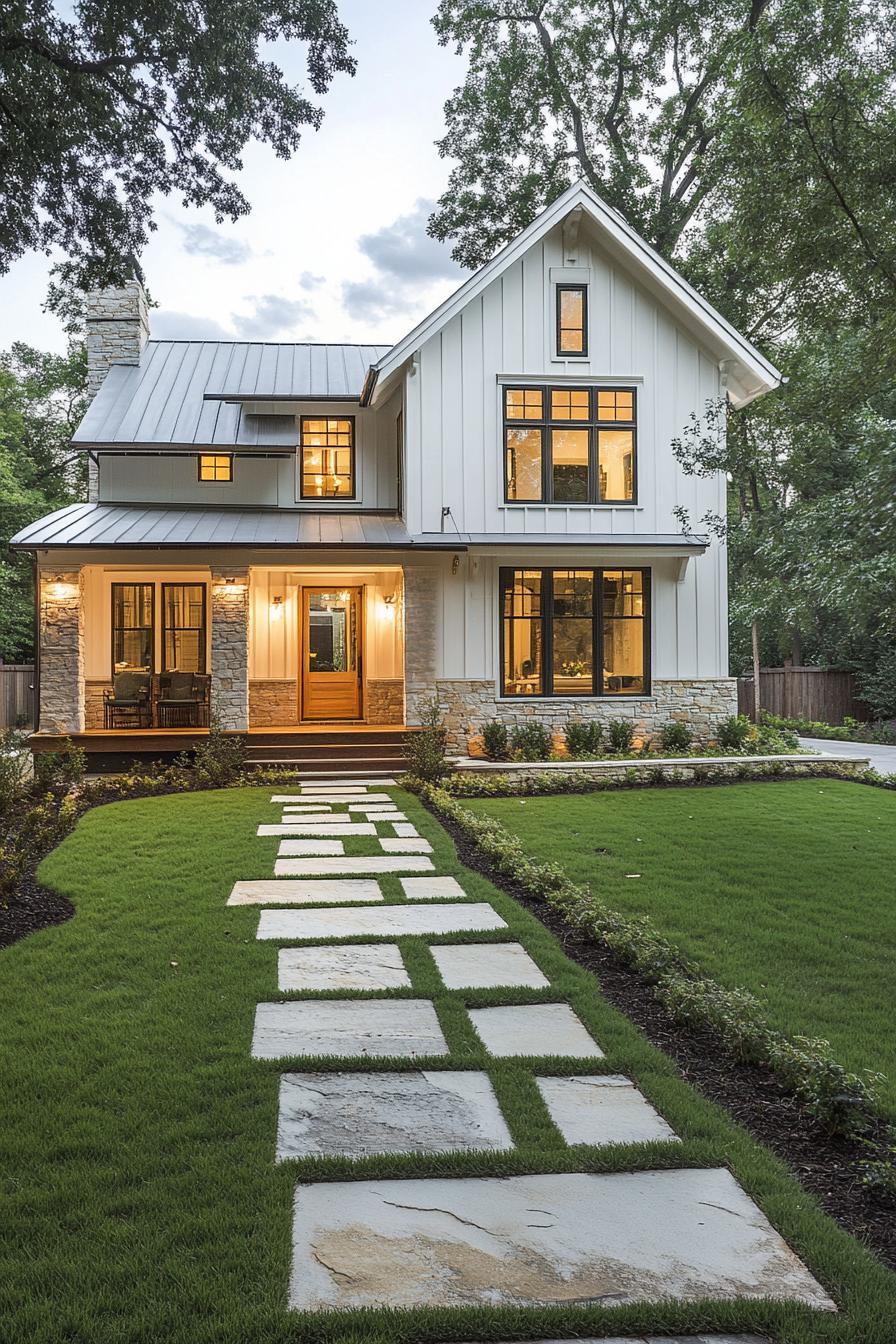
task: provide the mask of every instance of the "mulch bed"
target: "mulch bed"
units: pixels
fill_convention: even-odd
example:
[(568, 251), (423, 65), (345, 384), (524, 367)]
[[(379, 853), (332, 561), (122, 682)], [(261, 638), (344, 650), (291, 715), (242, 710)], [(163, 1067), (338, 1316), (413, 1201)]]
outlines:
[(677, 1024), (654, 994), (650, 984), (624, 964), (614, 952), (582, 935), (545, 901), (534, 899), (512, 881), (496, 874), (463, 832), (446, 817), (432, 813), (453, 838), (461, 861), (528, 909), (558, 939), (568, 957), (594, 974), (606, 999), (638, 1027), (650, 1041), (675, 1061), (684, 1079), (707, 1098), (726, 1109), (733, 1118), (788, 1165), (806, 1189), (816, 1197), (827, 1213), (889, 1266), (896, 1270), (896, 1199), (862, 1186), (859, 1168), (862, 1163), (889, 1157), (884, 1123), (863, 1142), (830, 1138), (813, 1126), (811, 1118), (769, 1071), (731, 1059), (711, 1032)]

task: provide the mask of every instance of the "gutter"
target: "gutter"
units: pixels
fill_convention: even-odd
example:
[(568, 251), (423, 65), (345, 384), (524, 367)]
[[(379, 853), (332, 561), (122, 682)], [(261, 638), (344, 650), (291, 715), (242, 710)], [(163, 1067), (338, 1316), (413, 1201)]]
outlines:
[(368, 370), (359, 398), (359, 404), (362, 408), (369, 407), (375, 389), (378, 381), (379, 373), (379, 368), (375, 365), (371, 365)]

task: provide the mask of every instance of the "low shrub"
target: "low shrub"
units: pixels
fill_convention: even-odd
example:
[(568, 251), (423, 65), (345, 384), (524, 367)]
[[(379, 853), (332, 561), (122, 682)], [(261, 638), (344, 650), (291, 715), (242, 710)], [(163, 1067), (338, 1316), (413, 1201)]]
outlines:
[(70, 738), (66, 738), (59, 751), (36, 753), (34, 759), (34, 776), (37, 787), (44, 791), (57, 789), (66, 790), (82, 782), (87, 770), (87, 755), (83, 748), (74, 744)]
[(693, 741), (693, 732), (686, 723), (678, 721), (671, 721), (663, 726), (660, 735), (660, 744), (662, 749), (667, 752), (687, 752), (691, 746)]
[(507, 760), (509, 753), (509, 734), (506, 724), (496, 720), (485, 724), (483, 730), (484, 747), (487, 756), (493, 760)]
[(603, 724), (597, 721), (574, 721), (568, 723), (565, 735), (568, 754), (574, 758), (582, 758), (592, 756), (597, 756), (601, 753), (603, 738)]
[(446, 757), (447, 735), (440, 705), (436, 698), (431, 698), (421, 705), (419, 730), (406, 735), (404, 740), (409, 773), (412, 777), (430, 783), (438, 783), (450, 770)]
[(631, 751), (634, 735), (634, 726), (631, 721), (624, 719), (612, 719), (607, 726), (607, 741), (609, 752), (616, 754), (624, 754)]
[(192, 763), (197, 783), (205, 787), (225, 787), (239, 781), (245, 762), (245, 742), (241, 735), (224, 731), (217, 721), (213, 719), (208, 737), (202, 740), (195, 750)]
[(31, 757), (26, 744), (27, 733), (12, 729), (0, 735), (0, 818), (15, 806), (23, 796), (28, 786), (32, 771)]
[(717, 742), (720, 747), (734, 754), (742, 754), (746, 751), (752, 728), (751, 720), (745, 715), (735, 715), (726, 719), (717, 727)]
[(513, 759), (519, 761), (531, 761), (546, 760), (550, 757), (552, 746), (551, 737), (547, 728), (540, 721), (533, 720), (512, 726), (510, 737), (510, 751)]
[(896, 727), (891, 721), (881, 720), (866, 723), (860, 722), (849, 716), (844, 716), (842, 725), (833, 725), (825, 722), (805, 719), (787, 719), (762, 710), (760, 728), (768, 728), (786, 734), (840, 741), (852, 741), (896, 745)]

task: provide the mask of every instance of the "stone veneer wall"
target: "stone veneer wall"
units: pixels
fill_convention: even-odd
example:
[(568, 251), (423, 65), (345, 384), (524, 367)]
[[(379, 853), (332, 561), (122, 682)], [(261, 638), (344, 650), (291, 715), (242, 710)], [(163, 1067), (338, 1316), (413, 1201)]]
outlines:
[(85, 720), (85, 730), (102, 730), (104, 726), (104, 709), (103, 694), (104, 690), (113, 688), (111, 680), (86, 680), (85, 685), (84, 698)]
[(395, 725), (404, 723), (404, 682), (402, 678), (386, 678), (382, 679), (368, 679), (365, 684), (364, 718), (366, 722), (372, 724)]
[(295, 726), (298, 721), (297, 696), (297, 683), (295, 679), (250, 680), (249, 687), (249, 723), (251, 727), (268, 727)]
[[(94, 397), (112, 363), (138, 363), (141, 352), (149, 338), (148, 306), (142, 285), (136, 278), (121, 287), (89, 292), (86, 299), (87, 392), (90, 399)], [(92, 458), (88, 460), (88, 500), (95, 503), (99, 492), (99, 477), (97, 463)]]
[(84, 728), (83, 681), (84, 647), (82, 570), (76, 569), (62, 572), (45, 572), (40, 575), (40, 729), (50, 732), (81, 732)]
[[(223, 572), (213, 572), (211, 583), (211, 712), (213, 720), (223, 729), (231, 731), (245, 731), (249, 725), (249, 690), (248, 667), (249, 631), (249, 599), (248, 568), (230, 568)], [(228, 584), (225, 577), (234, 577), (235, 583)]]
[(553, 733), (561, 734), (570, 720), (596, 720), (627, 719), (632, 721), (636, 738), (655, 735), (670, 720), (685, 722), (691, 728), (698, 743), (706, 743), (713, 738), (718, 724), (737, 712), (736, 680), (724, 679), (654, 680), (650, 697), (574, 701), (570, 698), (540, 699), (521, 697), (515, 701), (497, 700), (495, 682), (483, 680), (433, 680), (427, 685), (417, 684), (408, 690), (408, 722), (419, 722), (420, 700), (437, 696), (446, 722), (449, 750), (454, 753), (467, 753), (471, 738), (478, 738), (486, 722), (497, 719), (510, 725), (537, 718)]

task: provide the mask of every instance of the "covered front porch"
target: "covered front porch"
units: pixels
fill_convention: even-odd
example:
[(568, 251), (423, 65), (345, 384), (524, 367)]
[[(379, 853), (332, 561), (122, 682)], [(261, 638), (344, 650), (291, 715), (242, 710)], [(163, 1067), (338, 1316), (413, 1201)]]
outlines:
[(63, 569), (41, 564), (38, 574), (40, 644), (39, 691), (40, 716), (33, 742), (36, 750), (51, 749), (63, 735), (75, 738), (91, 753), (106, 751), (170, 754), (203, 738), (213, 723), (228, 731), (246, 734), (248, 744), (274, 735), (310, 741), (317, 734), (365, 733), (378, 728), (402, 728), (405, 722), (403, 566), (364, 558), (344, 564), (165, 564), (142, 558), (122, 563), (118, 556)]

